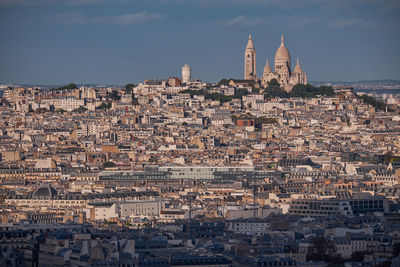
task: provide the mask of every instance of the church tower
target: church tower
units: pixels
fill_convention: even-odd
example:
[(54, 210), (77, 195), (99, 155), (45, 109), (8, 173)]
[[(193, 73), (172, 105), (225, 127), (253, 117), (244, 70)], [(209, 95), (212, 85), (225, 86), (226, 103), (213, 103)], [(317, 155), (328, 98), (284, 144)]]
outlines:
[(291, 73), (291, 60), (289, 51), (285, 45), (283, 34), (281, 37), (281, 44), (277, 50), (276, 52), (275, 59), (275, 72), (279, 74), (280, 76), (280, 81), (277, 81), (283, 84), (287, 84), (289, 81)]
[(256, 80), (256, 53), (252, 39), (251, 35), (250, 33), (248, 42), (245, 50), (244, 73), (244, 79), (247, 80)]

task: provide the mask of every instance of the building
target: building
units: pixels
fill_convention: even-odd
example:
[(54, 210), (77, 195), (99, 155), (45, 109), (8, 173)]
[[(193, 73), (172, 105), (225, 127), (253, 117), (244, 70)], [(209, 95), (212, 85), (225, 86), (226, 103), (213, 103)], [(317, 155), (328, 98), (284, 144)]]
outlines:
[(245, 50), (245, 54), (244, 69), (245, 67), (244, 74), (244, 79), (247, 80), (256, 80), (256, 53), (254, 45), (252, 40), (252, 36), (250, 35), (249, 34), (249, 39)]
[(266, 234), (270, 229), (270, 224), (269, 222), (246, 220), (240, 220), (236, 221), (233, 221), (228, 224), (228, 229), (236, 234), (253, 235), (260, 236)]
[(190, 80), (191, 76), (191, 69), (189, 65), (187, 64), (185, 64), (182, 68), (182, 82), (183, 84), (187, 84)]
[(387, 213), (389, 210), (389, 206), (388, 199), (382, 197), (376, 196), (372, 196), (368, 197), (353, 197), (344, 200), (336, 198), (324, 199), (305, 199), (293, 200), (290, 205), (289, 212), (290, 215), (298, 215), (304, 217), (317, 217), (335, 215), (343, 215), (348, 216), (372, 213), (376, 212)]
[(285, 46), (283, 34), (281, 40), (281, 44), (277, 50), (275, 56), (275, 72), (272, 72), (267, 58), (265, 69), (264, 69), (261, 81), (264, 87), (268, 86), (268, 84), (272, 79), (276, 79), (284, 90), (289, 91), (297, 84), (307, 84), (307, 75), (302, 69), (299, 63), (299, 59), (297, 59), (297, 64), (292, 73), (291, 66), (291, 59), (290, 54), (288, 48)]

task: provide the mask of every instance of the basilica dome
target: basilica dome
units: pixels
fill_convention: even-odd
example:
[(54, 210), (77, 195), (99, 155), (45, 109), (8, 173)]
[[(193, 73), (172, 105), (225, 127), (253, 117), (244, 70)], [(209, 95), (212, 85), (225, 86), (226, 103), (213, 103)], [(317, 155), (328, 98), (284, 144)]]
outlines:
[(54, 199), (57, 194), (57, 190), (52, 187), (48, 184), (46, 185), (44, 185), (35, 190), (32, 196), (32, 199)]
[(275, 62), (278, 61), (285, 61), (290, 62), (290, 55), (289, 51), (285, 45), (284, 42), (284, 38), (282, 34), (281, 40), (281, 44), (279, 48), (277, 49), (275, 57)]

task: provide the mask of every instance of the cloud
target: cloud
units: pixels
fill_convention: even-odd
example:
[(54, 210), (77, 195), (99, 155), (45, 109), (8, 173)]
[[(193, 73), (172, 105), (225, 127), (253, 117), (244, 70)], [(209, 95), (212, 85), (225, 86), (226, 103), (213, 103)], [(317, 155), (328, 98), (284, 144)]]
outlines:
[(58, 13), (53, 16), (53, 19), (57, 20), (64, 24), (68, 25), (81, 24), (109, 24), (126, 25), (144, 23), (153, 21), (161, 19), (166, 16), (161, 14), (155, 13), (150, 13), (146, 11), (141, 12), (121, 15), (117, 16), (110, 16), (90, 17), (85, 15), (81, 13), (71, 12)]
[(0, 6), (10, 6), (17, 7), (22, 6), (20, 7), (31, 6), (35, 6), (42, 5), (40, 6), (47, 5), (77, 5), (96, 4), (101, 2), (104, 0), (0, 0)]
[(372, 21), (368, 20), (365, 20), (357, 18), (343, 19), (345, 18), (338, 18), (340, 19), (335, 19), (331, 21), (328, 25), (332, 27), (340, 28), (345, 27), (374, 27), (378, 25), (377, 22)]
[(58, 13), (52, 16), (53, 19), (61, 22), (64, 24), (68, 25), (81, 24), (86, 24), (90, 22), (89, 18), (84, 15), (80, 13), (72, 12), (66, 12), (62, 13)]
[(148, 13), (147, 11), (143, 11), (138, 13), (122, 15), (115, 18), (115, 23), (117, 24), (121, 24), (125, 25), (128, 24), (143, 23), (151, 21), (158, 20), (164, 18), (164, 15), (159, 14), (155, 13)]
[(248, 27), (257, 25), (263, 23), (263, 21), (262, 19), (254, 18), (250, 18), (245, 15), (240, 15), (238, 16), (233, 18), (225, 21), (225, 25), (228, 26), (235, 26)]
[(315, 18), (302, 18), (304, 19), (300, 19), (296, 21), (295, 22), (295, 26), (305, 26), (317, 23), (318, 21), (319, 23), (319, 20)]

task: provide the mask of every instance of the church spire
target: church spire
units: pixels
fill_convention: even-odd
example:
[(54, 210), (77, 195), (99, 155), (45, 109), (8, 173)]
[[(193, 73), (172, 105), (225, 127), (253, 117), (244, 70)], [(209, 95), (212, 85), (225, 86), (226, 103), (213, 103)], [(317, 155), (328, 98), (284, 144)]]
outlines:
[(246, 48), (247, 49), (253, 49), (254, 51), (254, 44), (253, 43), (251, 34), (249, 34), (249, 37), (248, 42)]
[(249, 34), (249, 37), (247, 45), (245, 49), (245, 55), (244, 66), (245, 64), (244, 79), (247, 80), (256, 80), (256, 53), (251, 34)]
[(294, 72), (297, 73), (301, 73), (302, 71), (301, 67), (299, 63), (299, 59), (297, 56), (297, 65), (295, 67)]
[(282, 33), (281, 38), (281, 45), (284, 45), (284, 35)]
[(264, 73), (271, 73), (271, 68), (270, 68), (268, 59), (267, 58), (266, 63), (264, 70)]

